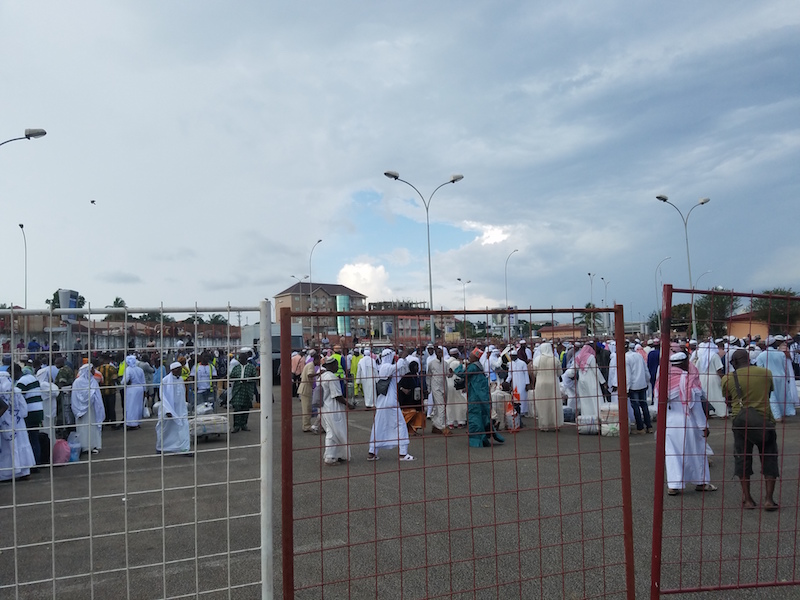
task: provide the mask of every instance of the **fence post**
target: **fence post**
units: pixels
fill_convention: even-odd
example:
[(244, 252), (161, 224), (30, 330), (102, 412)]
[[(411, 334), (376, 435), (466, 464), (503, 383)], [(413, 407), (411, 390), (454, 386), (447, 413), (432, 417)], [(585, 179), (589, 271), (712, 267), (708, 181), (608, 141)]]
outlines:
[[(259, 353), (261, 360), (260, 380), (261, 402), (260, 415), (261, 419), (260, 436), (261, 542), (262, 600), (272, 600), (274, 595), (273, 526), (272, 498), (273, 482), (273, 444), (272, 361), (271, 311), (269, 300), (262, 300), (260, 304)], [(265, 366), (265, 356), (268, 361)]]
[(656, 600), (660, 599), (663, 525), (663, 485), (665, 473), (666, 408), (668, 397), (670, 339), (672, 299), (672, 285), (663, 286), (662, 311), (662, 324), (660, 342), (657, 423), (656, 432), (656, 458), (654, 472), (654, 495), (652, 529), (651, 594), (651, 600)]
[(288, 307), (281, 310), (279, 318), (280, 325), (281, 375), (281, 499), (282, 525), (282, 587), (284, 600), (293, 600), (294, 596), (293, 507), (293, 462), (292, 450), (293, 446), (292, 425), (292, 397), (291, 374), (291, 311)]

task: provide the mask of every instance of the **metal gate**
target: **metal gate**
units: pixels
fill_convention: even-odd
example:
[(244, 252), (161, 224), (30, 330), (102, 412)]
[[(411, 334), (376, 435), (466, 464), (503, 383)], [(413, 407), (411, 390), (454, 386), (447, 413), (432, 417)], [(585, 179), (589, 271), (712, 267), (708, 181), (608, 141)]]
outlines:
[[(538, 430), (535, 419), (523, 417), (528, 427), (514, 433), (503, 431), (505, 444), (470, 449), (467, 429), (455, 426), (450, 435), (411, 436), (407, 454), (414, 455), (414, 462), (398, 462), (401, 450), (381, 450), (376, 461), (367, 460), (374, 413), (361, 406), (345, 411), (351, 460), (325, 465), (325, 436), (302, 430), (301, 403), (292, 397), (289, 330), (293, 318), (318, 319), (320, 314), (283, 311), (280, 316), (281, 327), (282, 559), (283, 598), (585, 598), (634, 598), (633, 543), (627, 410), (614, 413), (597, 397), (604, 423), (618, 428), (619, 436), (578, 435), (576, 426), (567, 424), (558, 432)], [(527, 322), (560, 320), (576, 327), (584, 312), (573, 309), (434, 312), (432, 321), (444, 323), (448, 317), (481, 315), (487, 324), (496, 315), (498, 323), (512, 315)], [(373, 326), (359, 344), (374, 351), (389, 347), (426, 345), (427, 338), (420, 327), (416, 338), (390, 339), (381, 335), (398, 329)], [(384, 311), (383, 321), (428, 323), (431, 312)], [(617, 355), (620, 405), (626, 406), (624, 353)], [(589, 311), (614, 316), (617, 339), (623, 339), (623, 309)], [(465, 326), (463, 339), (450, 336), (449, 347), (465, 346), (468, 351), (476, 341), (468, 339)], [(500, 338), (482, 338), (503, 348), (510, 337), (510, 328)], [(343, 312), (335, 316), (369, 320), (371, 313)], [(329, 343), (352, 347), (353, 339), (345, 335)], [(536, 340), (525, 334), (532, 348)]]
[[(651, 599), (664, 594), (776, 586), (800, 585), (800, 566), (797, 561), (800, 496), (800, 445), (798, 437), (796, 380), (789, 354), (796, 356), (798, 340), (800, 305), (799, 297), (741, 293), (716, 289), (707, 291), (675, 289), (668, 285), (663, 290), (663, 331), (672, 333), (661, 337), (660, 373), (669, 369), (670, 337), (682, 339), (679, 350), (687, 348), (685, 339), (696, 326), (699, 347), (691, 363), (697, 362), (697, 373), (708, 402), (708, 445), (713, 452), (688, 450), (698, 434), (698, 424), (688, 419), (680, 423), (667, 417), (668, 377), (660, 378), (657, 458), (654, 472), (655, 484), (651, 576)], [(733, 419), (727, 416), (728, 407), (719, 403), (719, 392), (725, 384), (714, 370), (719, 364), (728, 372), (731, 353), (740, 347), (747, 350), (752, 363), (770, 362), (775, 393), (770, 403), (775, 411), (787, 414), (775, 426), (779, 475), (774, 496), (780, 508), (769, 511), (758, 452), (754, 453), (750, 490), (758, 506), (752, 510), (743, 503), (744, 494), (735, 469)], [(702, 472), (706, 458), (711, 458), (709, 484), (717, 488), (714, 492), (698, 491), (689, 474), (684, 485), (675, 474), (682, 465), (699, 465)], [(759, 341), (774, 346), (759, 361)], [(665, 460), (673, 461), (673, 475), (666, 471)], [(685, 441), (675, 450), (676, 435)], [(775, 358), (786, 357), (783, 369)], [(722, 360), (718, 363), (713, 356), (715, 350)], [(789, 334), (788, 341), (781, 342), (782, 334)], [(774, 454), (767, 449), (767, 459)]]
[[(259, 383), (267, 400), (249, 416), (250, 430), (231, 435), (229, 426), (205, 432), (196, 421), (191, 438), (191, 453), (156, 453), (156, 430), (160, 417), (143, 418), (137, 428), (120, 413), (126, 394), (134, 394), (131, 385), (100, 383), (100, 391), (113, 399), (118, 418), (102, 425), (102, 439), (91, 439), (100, 452), (75, 453), (75, 461), (60, 465), (42, 464), (32, 473), (15, 458), (0, 464), (0, 474), (20, 476), (0, 484), (0, 596), (7, 598), (159, 598), (272, 596), (272, 370), (262, 368)], [(126, 308), (38, 310), (0, 310), (0, 335), (12, 340), (37, 341), (29, 348), (9, 349), (15, 363), (57, 366), (59, 357), (75, 363), (73, 374), (84, 360), (93, 361), (106, 355), (137, 355), (141, 362), (152, 359), (167, 364), (183, 356), (189, 364), (207, 350), (226, 374), (212, 380), (212, 394), (199, 395), (198, 381), (186, 384), (187, 399), (216, 398), (217, 415), (228, 419), (251, 412), (220, 406), (232, 384), (227, 361), (241, 350), (244, 323), (258, 323), (250, 338), (260, 340), (260, 356), (271, 358), (270, 313), (268, 301), (253, 307)], [(40, 384), (46, 408), (63, 421), (61, 398), (69, 402), (71, 383), (53, 388), (61, 369), (57, 369)], [(43, 431), (49, 435), (43, 451), (50, 457), (49, 440), (66, 437), (75, 426), (45, 421)], [(3, 450), (29, 439), (23, 423), (21, 427), (3, 428)]]

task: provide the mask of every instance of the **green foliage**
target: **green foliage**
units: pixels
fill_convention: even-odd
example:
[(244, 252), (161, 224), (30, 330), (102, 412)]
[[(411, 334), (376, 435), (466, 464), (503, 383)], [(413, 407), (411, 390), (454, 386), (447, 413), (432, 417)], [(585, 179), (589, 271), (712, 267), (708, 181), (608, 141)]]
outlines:
[(227, 325), (228, 323), (227, 319), (223, 315), (219, 314), (212, 314), (209, 318), (208, 323), (214, 325)]
[[(136, 320), (141, 322), (154, 323), (158, 323), (162, 322), (162, 314), (158, 312), (153, 312), (149, 313), (145, 313), (139, 316)], [(163, 323), (174, 323), (175, 319), (168, 315), (163, 315)]]
[(727, 329), (730, 318), (741, 306), (740, 297), (709, 294), (701, 296), (695, 300), (695, 314), (697, 323), (698, 337), (705, 337), (709, 335), (714, 338), (718, 338), (727, 334)]
[[(586, 325), (586, 330), (588, 335), (593, 335), (597, 332), (602, 329), (602, 316), (597, 313), (582, 312), (580, 318), (576, 321), (576, 325)], [(593, 309), (597, 307), (591, 302), (586, 304), (584, 308), (589, 309)]]
[[(52, 299), (45, 300), (45, 302), (48, 306), (53, 309), (57, 309), (61, 308), (58, 295), (58, 291), (54, 291)], [(86, 302), (85, 297), (79, 294), (77, 301), (77, 308), (83, 308)]]
[(776, 334), (789, 332), (797, 323), (800, 318), (800, 299), (797, 299), (797, 294), (792, 288), (777, 288), (762, 291), (764, 295), (783, 296), (787, 298), (761, 298), (753, 299), (751, 306), (755, 319), (769, 323), (769, 334)]

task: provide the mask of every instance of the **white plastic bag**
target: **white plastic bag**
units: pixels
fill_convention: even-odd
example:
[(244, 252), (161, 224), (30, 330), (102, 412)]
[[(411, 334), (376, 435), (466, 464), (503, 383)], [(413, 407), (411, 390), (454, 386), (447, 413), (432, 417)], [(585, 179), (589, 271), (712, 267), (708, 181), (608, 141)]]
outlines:
[(143, 419), (149, 419), (151, 416), (151, 411), (149, 407), (145, 404), (143, 408), (142, 415)]
[(520, 427), (520, 418), (519, 413), (515, 410), (514, 406), (510, 401), (506, 405), (505, 417), (506, 429), (509, 431), (518, 431)]

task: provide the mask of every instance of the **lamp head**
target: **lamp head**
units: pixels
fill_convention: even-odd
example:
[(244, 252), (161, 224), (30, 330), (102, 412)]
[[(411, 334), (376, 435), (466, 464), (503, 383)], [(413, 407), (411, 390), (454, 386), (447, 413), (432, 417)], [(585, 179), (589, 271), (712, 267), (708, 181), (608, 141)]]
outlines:
[(462, 174), (455, 174), (451, 176), (450, 181), (451, 183), (455, 183), (463, 179), (464, 178)]
[(703, 205), (708, 203), (709, 201), (710, 203), (710, 198), (706, 197), (705, 198), (701, 198), (698, 203), (699, 205)]
[(387, 171), (383, 173), (388, 178), (395, 180), (399, 179), (399, 173), (395, 171)]
[(20, 223), (19, 226), (20, 229), (24, 229), (24, 224)]
[(662, 202), (667, 202), (668, 200), (668, 196), (664, 195), (658, 195), (657, 194), (656, 199)]
[(42, 137), (46, 135), (46, 130), (39, 128), (26, 128), (24, 134), (27, 139), (34, 139)]

